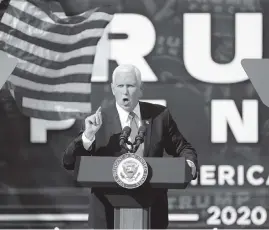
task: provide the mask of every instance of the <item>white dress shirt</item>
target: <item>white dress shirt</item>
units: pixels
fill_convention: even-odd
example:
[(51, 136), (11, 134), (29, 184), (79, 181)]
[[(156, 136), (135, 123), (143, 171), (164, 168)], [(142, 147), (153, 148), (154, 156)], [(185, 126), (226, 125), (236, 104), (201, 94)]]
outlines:
[[(116, 107), (119, 114), (119, 117), (122, 129), (126, 126), (130, 126), (130, 123), (131, 121), (129, 117), (129, 112), (120, 107), (116, 102)], [(82, 135), (82, 139), (83, 145), (86, 150), (88, 150), (94, 141), (95, 140), (95, 136), (90, 140), (86, 137), (84, 133)], [(133, 111), (136, 115), (135, 118), (138, 125), (139, 126), (141, 126), (141, 115), (139, 102), (136, 107), (135, 107)], [(194, 176), (196, 172), (196, 168), (194, 163), (192, 161), (188, 160), (187, 161), (188, 165), (191, 167), (192, 171), (192, 175)], [(142, 145), (142, 149), (144, 149), (144, 142)]]

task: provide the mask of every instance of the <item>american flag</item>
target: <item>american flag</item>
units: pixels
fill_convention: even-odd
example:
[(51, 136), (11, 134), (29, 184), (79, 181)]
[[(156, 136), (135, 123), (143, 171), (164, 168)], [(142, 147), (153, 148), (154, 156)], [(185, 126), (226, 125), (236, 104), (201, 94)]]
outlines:
[(37, 118), (49, 120), (57, 120), (73, 118), (80, 118), (84, 117), (91, 112), (91, 77), (97, 46), (107, 27), (113, 16), (109, 8), (95, 8), (78, 15), (70, 17), (65, 16), (62, 11), (52, 12), (46, 3), (41, 1), (11, 0), (8, 7), (1, 20), (0, 27), (0, 50), (6, 52), (8, 56), (18, 59), (18, 64), (8, 80), (7, 85), (10, 90), (14, 90), (15, 97), (17, 104), (24, 115)]

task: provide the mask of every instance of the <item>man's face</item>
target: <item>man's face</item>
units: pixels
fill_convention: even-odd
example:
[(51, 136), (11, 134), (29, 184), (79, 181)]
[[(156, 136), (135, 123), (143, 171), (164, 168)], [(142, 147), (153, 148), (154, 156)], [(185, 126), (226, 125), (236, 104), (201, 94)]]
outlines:
[(113, 95), (114, 95), (117, 102), (120, 107), (129, 112), (133, 110), (137, 104), (142, 95), (142, 92), (140, 84), (137, 80), (134, 72), (133, 71), (125, 70), (120, 70), (116, 75), (114, 82), (111, 84), (112, 88)]

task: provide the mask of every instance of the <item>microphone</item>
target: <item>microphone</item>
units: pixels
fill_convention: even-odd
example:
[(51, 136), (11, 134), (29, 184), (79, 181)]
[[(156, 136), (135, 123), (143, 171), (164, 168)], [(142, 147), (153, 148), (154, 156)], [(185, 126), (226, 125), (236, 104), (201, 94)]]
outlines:
[(125, 126), (122, 131), (120, 135), (120, 139), (119, 143), (121, 147), (126, 147), (123, 145), (127, 142), (129, 137), (131, 133), (131, 128), (129, 126)]
[(142, 144), (144, 142), (144, 138), (146, 133), (146, 127), (142, 125), (143, 126), (140, 126), (138, 130), (138, 134), (135, 138), (134, 147), (133, 152), (136, 152), (138, 149), (141, 143)]

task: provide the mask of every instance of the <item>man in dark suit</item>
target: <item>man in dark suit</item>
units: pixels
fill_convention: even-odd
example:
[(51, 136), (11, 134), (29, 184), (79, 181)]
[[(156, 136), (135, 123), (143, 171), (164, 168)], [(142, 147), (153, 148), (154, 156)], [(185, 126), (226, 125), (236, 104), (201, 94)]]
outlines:
[[(96, 112), (85, 119), (85, 126), (78, 136), (67, 148), (64, 155), (63, 160), (64, 167), (69, 170), (74, 170), (75, 156), (80, 155), (109, 156), (119, 156), (127, 152), (119, 146), (119, 136), (122, 130), (126, 126), (132, 127), (132, 131), (130, 137), (132, 142), (132, 136), (137, 134), (137, 128), (142, 124), (146, 126), (146, 131), (145, 142), (139, 148), (136, 153), (144, 157), (163, 157), (164, 149), (170, 155), (176, 157), (185, 157), (192, 171), (193, 179), (197, 178), (197, 154), (193, 147), (186, 140), (180, 132), (169, 111), (166, 107), (138, 101), (142, 96), (142, 90), (141, 73), (134, 65), (120, 65), (113, 71), (112, 91), (116, 101), (113, 105), (106, 108), (99, 108)], [(89, 224), (90, 228), (113, 228), (114, 222), (114, 216), (113, 209), (106, 199), (97, 191), (92, 189), (90, 197)], [(167, 190), (157, 190), (153, 195), (155, 200), (151, 208), (151, 227), (154, 229), (159, 228), (163, 229), (168, 227), (168, 209)]]

